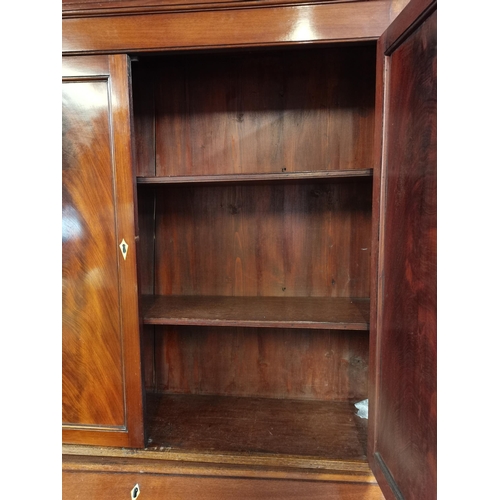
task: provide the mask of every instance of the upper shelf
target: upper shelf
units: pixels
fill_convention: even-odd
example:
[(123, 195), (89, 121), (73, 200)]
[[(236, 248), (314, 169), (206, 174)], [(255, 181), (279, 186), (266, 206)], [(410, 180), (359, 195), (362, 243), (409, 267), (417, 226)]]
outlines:
[(373, 168), (368, 169), (357, 169), (326, 171), (302, 172), (263, 173), (247, 174), (202, 175), (188, 176), (179, 176), (137, 177), (137, 184), (157, 184), (210, 183), (230, 183), (251, 182), (295, 180), (334, 179), (366, 177), (373, 177)]
[(244, 327), (299, 328), (347, 330), (369, 330), (369, 299), (365, 298), (301, 297), (269, 297), (197, 296), (149, 296), (143, 296), (144, 324), (157, 325), (239, 326)]

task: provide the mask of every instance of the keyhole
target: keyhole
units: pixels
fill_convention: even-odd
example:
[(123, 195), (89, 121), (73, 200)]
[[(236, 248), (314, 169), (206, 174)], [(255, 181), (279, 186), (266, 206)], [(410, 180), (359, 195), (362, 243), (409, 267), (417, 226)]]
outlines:
[(139, 486), (137, 483), (132, 490), (131, 493), (131, 499), (134, 500), (139, 496), (140, 492)]
[(123, 238), (119, 245), (119, 249), (121, 250), (124, 261), (126, 258), (128, 248), (128, 246), (125, 240)]

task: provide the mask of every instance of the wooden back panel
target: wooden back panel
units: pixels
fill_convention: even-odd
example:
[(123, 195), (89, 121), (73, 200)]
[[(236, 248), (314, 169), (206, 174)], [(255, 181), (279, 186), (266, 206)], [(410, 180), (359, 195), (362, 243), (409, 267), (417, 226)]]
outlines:
[(191, 186), (164, 186), (156, 189), (155, 293), (163, 295), (291, 296), (342, 297), (369, 297), (370, 240), (371, 236), (371, 184), (370, 179), (356, 182), (346, 181), (307, 183), (283, 183), (259, 185)]
[(138, 137), (137, 148), (141, 155), (138, 175), (176, 176), (245, 173), (270, 173), (372, 168), (373, 153), (375, 45), (353, 47), (330, 47), (311, 50), (291, 50), (174, 56), (158, 61), (149, 66), (140, 61), (134, 65), (136, 129), (146, 132)]
[[(270, 173), (372, 168), (374, 113), (374, 45), (353, 47), (325, 47), (312, 50), (257, 51), (174, 55), (153, 61), (143, 58), (133, 64), (134, 104), (138, 176), (171, 176)], [(328, 180), (194, 185), (138, 186), (141, 240), (142, 292), (163, 295), (183, 295), (369, 297), (371, 221), (371, 180), (367, 178), (356, 180)], [(365, 399), (367, 392), (368, 339), (365, 334), (327, 331), (322, 332), (258, 329), (247, 328), (149, 327), (143, 354), (150, 364), (154, 358), (154, 370), (148, 370), (147, 387), (158, 392), (186, 394), (215, 394), (327, 400)]]
[(323, 330), (231, 328), (199, 327), (178, 327), (156, 327), (157, 335), (155, 350), (156, 382), (156, 391), (177, 394), (217, 394), (231, 396), (245, 396), (332, 401), (360, 400), (367, 397), (368, 337), (365, 332)]

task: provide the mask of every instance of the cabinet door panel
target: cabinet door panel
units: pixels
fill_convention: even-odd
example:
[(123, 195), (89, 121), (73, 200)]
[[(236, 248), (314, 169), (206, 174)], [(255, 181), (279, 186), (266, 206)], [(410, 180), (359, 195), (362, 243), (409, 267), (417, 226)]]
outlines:
[(436, 69), (437, 53), (436, 30), (437, 7), (435, 2), (415, 0), (409, 3), (379, 41), (380, 67), (379, 83), (383, 84), (384, 94), (379, 101), (383, 107), (383, 129), (382, 166), (376, 176), (381, 191), (375, 194), (380, 231), (375, 286), (371, 296), (377, 298), (372, 310), (371, 369), (372, 386), (370, 397), (370, 460), (376, 476), (387, 498), (424, 499), (436, 498), (436, 201)]
[(115, 212), (108, 111), (107, 82), (81, 82), (63, 84), (63, 224), (63, 396), (63, 423), (123, 426), (125, 413), (124, 407), (118, 288), (117, 251), (117, 237), (114, 216)]
[[(141, 435), (141, 393), (138, 372), (131, 362), (134, 358), (138, 364), (138, 315), (124, 307), (126, 289), (136, 290), (134, 247), (134, 213), (125, 214), (123, 204), (133, 207), (131, 159), (129, 146), (132, 137), (121, 132), (117, 120), (119, 109), (124, 106), (123, 95), (116, 87), (128, 88), (127, 70), (128, 62), (126, 56), (69, 58), (63, 63), (62, 111), (63, 145), (62, 160), (62, 187), (63, 333), (62, 412), (64, 440), (68, 442), (130, 445), (130, 425), (140, 428), (132, 433)], [(124, 260), (118, 247), (123, 237), (129, 244), (128, 261)], [(112, 74), (121, 68), (126, 77)]]

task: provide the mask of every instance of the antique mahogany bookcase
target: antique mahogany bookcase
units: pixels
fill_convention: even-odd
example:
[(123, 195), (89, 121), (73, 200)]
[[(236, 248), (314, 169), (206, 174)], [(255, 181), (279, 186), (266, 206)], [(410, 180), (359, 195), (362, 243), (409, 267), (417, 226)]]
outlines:
[[(436, 2), (427, 0), (305, 1), (287, 0), (63, 0), (63, 176), (63, 498), (248, 499), (253, 498), (404, 499), (427, 500), (436, 496)], [(369, 419), (359, 418), (353, 403), (369, 398)]]

